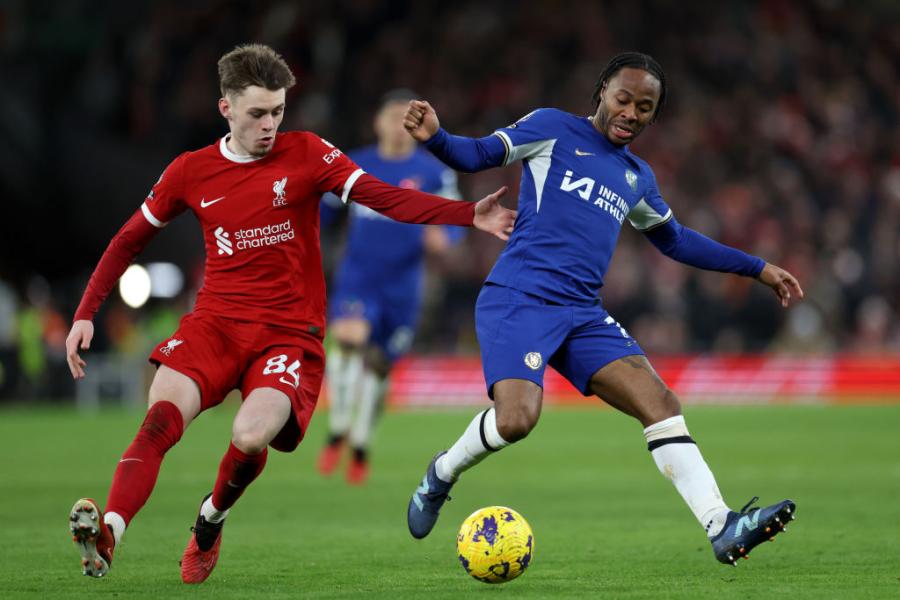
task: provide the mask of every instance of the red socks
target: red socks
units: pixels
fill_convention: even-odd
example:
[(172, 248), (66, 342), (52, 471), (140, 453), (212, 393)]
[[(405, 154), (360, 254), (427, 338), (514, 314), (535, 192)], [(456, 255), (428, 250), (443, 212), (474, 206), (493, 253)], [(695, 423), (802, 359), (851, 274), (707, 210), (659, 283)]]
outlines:
[[(133, 441), (123, 455), (115, 471), (104, 511), (118, 513), (127, 525), (147, 501), (155, 485), (163, 458), (166, 452), (178, 442), (183, 432), (183, 418), (178, 408), (170, 401), (159, 401), (152, 406)], [(221, 461), (212, 499), (214, 507), (221, 511), (228, 510), (263, 470), (267, 457), (267, 450), (255, 455), (246, 454), (230, 443), (228, 450)]]
[(231, 443), (220, 464), (219, 470), (212, 497), (212, 505), (219, 511), (228, 510), (237, 501), (244, 491), (256, 478), (262, 471), (265, 465), (267, 457), (267, 448), (261, 454), (245, 454)]
[(183, 418), (178, 408), (170, 401), (157, 401), (149, 410), (135, 438), (123, 455), (115, 471), (106, 506), (104, 511), (118, 513), (127, 525), (148, 499), (156, 482), (162, 460), (166, 452), (180, 440), (184, 429)]

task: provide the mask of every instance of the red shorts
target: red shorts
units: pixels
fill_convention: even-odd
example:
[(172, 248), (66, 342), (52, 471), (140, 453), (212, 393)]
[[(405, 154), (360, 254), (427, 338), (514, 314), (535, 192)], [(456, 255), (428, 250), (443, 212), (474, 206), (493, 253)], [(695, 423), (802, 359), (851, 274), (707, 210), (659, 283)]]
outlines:
[(275, 388), (287, 394), (292, 403), (294, 419), (290, 419), (270, 444), (275, 449), (287, 452), (294, 450), (302, 439), (316, 405), (324, 372), (324, 352), (321, 340), (311, 335), (271, 325), (242, 321), (206, 314), (189, 313), (182, 319), (176, 332), (154, 350), (149, 359), (154, 364), (162, 364), (191, 378), (200, 387), (201, 411), (220, 404), (231, 389), (239, 389), (244, 399), (255, 389), (265, 387)]

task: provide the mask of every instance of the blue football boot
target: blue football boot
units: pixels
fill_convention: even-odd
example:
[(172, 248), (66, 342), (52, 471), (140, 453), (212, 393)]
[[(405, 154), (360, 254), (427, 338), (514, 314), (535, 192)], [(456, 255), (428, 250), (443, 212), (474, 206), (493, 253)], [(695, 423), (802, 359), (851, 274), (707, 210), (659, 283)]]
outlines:
[(722, 531), (710, 540), (715, 556), (719, 562), (736, 566), (738, 558), (749, 558), (750, 551), (764, 541), (773, 541), (776, 534), (787, 530), (786, 524), (795, 518), (795, 502), (788, 500), (763, 508), (750, 508), (759, 498), (755, 497), (744, 506), (739, 513), (730, 511)]
[(407, 517), (409, 530), (414, 538), (421, 539), (428, 535), (434, 526), (438, 518), (440, 509), (446, 500), (451, 500), (448, 494), (453, 484), (442, 481), (437, 475), (435, 467), (437, 459), (447, 452), (443, 451), (436, 454), (429, 464), (425, 475), (419, 487), (415, 490), (409, 503)]

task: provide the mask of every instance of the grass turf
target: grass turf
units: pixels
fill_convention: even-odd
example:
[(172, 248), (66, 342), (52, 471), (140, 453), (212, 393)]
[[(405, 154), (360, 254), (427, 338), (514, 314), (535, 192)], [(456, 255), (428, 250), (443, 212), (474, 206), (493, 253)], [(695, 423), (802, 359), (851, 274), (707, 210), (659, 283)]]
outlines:
[[(374, 445), (372, 477), (366, 487), (347, 487), (341, 473), (324, 480), (315, 471), (314, 462), (324, 436), (324, 414), (317, 414), (305, 443), (292, 455), (271, 452), (267, 469), (232, 511), (224, 532), (222, 555), (215, 573), (199, 588), (180, 583), (178, 563), (201, 497), (211, 488), (219, 460), (226, 447), (235, 405), (227, 404), (201, 416), (167, 457), (153, 496), (128, 531), (106, 580), (81, 577), (78, 556), (67, 534), (67, 512), (75, 499), (86, 494), (104, 502), (113, 468), (142, 420), (140, 414), (112, 409), (86, 416), (66, 408), (0, 409), (0, 442), (6, 462), (0, 473), (0, 511), (4, 525), (0, 594), (4, 598), (406, 598), (723, 598), (900, 598), (900, 435), (900, 406), (688, 407), (687, 420), (733, 509), (758, 494), (763, 504), (790, 497), (798, 503), (798, 520), (774, 543), (761, 546), (735, 569), (716, 562), (701, 530), (673, 488), (657, 473), (636, 423), (615, 411), (595, 409), (548, 409), (531, 437), (479, 465), (458, 484), (432, 535), (415, 542), (406, 531), (405, 507), (431, 455), (456, 439), (475, 411), (389, 413), (380, 425)], [(468, 578), (455, 558), (455, 529), (473, 509), (492, 504), (509, 505), (523, 514), (535, 531), (535, 558), (521, 579), (495, 587)]]

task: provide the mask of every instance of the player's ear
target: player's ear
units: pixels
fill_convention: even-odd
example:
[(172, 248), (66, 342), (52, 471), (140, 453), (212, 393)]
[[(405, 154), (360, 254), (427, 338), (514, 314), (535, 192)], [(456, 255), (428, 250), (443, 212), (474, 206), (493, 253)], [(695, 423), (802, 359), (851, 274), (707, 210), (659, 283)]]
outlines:
[(232, 117), (231, 112), (231, 107), (227, 97), (223, 97), (218, 100), (218, 106), (220, 114), (226, 119), (230, 121)]

